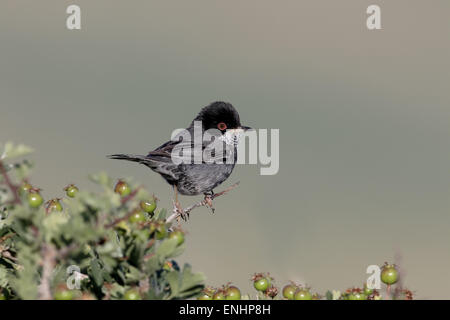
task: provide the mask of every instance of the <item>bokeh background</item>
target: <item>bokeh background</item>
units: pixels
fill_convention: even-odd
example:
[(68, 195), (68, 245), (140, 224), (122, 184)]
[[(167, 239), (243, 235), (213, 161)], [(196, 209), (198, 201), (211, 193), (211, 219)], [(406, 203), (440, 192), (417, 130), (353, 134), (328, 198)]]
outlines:
[[(72, 181), (82, 188), (93, 188), (86, 175), (104, 170), (115, 177), (135, 177), (158, 195), (164, 208), (171, 205), (172, 191), (158, 175), (140, 165), (106, 159), (105, 155), (113, 153), (145, 153), (168, 139), (173, 129), (187, 126), (201, 107), (215, 100), (225, 100), (235, 104), (244, 123), (256, 128), (280, 128), (280, 172), (274, 176), (260, 176), (258, 166), (239, 166), (224, 186), (241, 180), (240, 187), (216, 202), (216, 212), (213, 216), (204, 207), (193, 213), (185, 228), (189, 232), (187, 252), (182, 259), (190, 262), (195, 270), (205, 272), (211, 285), (232, 281), (244, 291), (250, 291), (250, 275), (257, 271), (270, 271), (279, 286), (290, 280), (305, 282), (321, 293), (328, 289), (342, 289), (363, 283), (367, 266), (401, 258), (405, 283), (421, 298), (450, 299), (450, 89), (450, 2), (446, 0), (422, 1), (311, 0), (183, 1), (57, 1), (7, 0), (0, 3), (0, 141), (12, 140), (33, 146), (36, 150), (32, 157), (37, 164), (32, 182), (43, 188), (45, 197), (61, 196), (63, 186)], [(382, 31), (368, 31), (365, 25), (367, 6), (375, 2), (382, 8)], [(70, 31), (65, 28), (66, 7), (71, 4), (81, 5), (83, 30)], [(182, 204), (187, 205), (199, 199), (182, 196)]]

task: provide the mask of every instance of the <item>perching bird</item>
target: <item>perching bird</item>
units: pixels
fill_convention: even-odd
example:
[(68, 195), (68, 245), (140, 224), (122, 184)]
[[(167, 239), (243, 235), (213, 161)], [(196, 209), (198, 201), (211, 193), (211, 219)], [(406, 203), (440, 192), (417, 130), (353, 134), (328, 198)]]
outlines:
[[(235, 108), (229, 103), (223, 102), (213, 102), (201, 110), (184, 133), (189, 133), (192, 138), (186, 141), (185, 137), (179, 138), (182, 133), (145, 155), (116, 154), (108, 156), (110, 158), (137, 162), (145, 165), (161, 175), (174, 188), (175, 196), (175, 205), (181, 216), (185, 218), (178, 200), (178, 193), (185, 195), (194, 195), (205, 194), (205, 201), (208, 196), (214, 195), (213, 189), (226, 180), (233, 171), (237, 156), (237, 145), (240, 133), (251, 128), (241, 125), (239, 115)], [(216, 143), (223, 144), (224, 154), (215, 154), (216, 149), (211, 153), (213, 160), (221, 160), (222, 163), (206, 161), (185, 163), (173, 162), (173, 153), (186, 148), (192, 148), (192, 154), (182, 152), (184, 159), (192, 159), (212, 146), (209, 141), (203, 141), (200, 148), (195, 149), (194, 142), (194, 126), (197, 121), (202, 122), (200, 127), (202, 136), (206, 130), (215, 129), (217, 139), (212, 139)]]

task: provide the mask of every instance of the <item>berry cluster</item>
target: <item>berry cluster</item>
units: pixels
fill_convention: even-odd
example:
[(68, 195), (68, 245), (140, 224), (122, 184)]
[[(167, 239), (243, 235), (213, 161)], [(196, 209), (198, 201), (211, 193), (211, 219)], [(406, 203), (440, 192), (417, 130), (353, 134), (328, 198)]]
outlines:
[[(44, 199), (40, 193), (41, 189), (34, 187), (25, 179), (17, 189), (18, 195), (22, 200), (27, 202), (30, 208), (38, 209), (44, 202)], [(55, 211), (61, 212), (63, 209), (61, 203), (61, 198), (55, 198), (48, 200), (45, 204), (45, 208), (47, 213)], [(75, 197), (79, 190), (75, 185), (71, 184), (63, 189), (68, 197), (73, 198)]]
[[(312, 292), (310, 286), (298, 284), (292, 281), (284, 286), (281, 292), (282, 296), (278, 299), (291, 300), (320, 300), (324, 299), (331, 300), (379, 300), (383, 299), (410, 300), (414, 299), (411, 291), (400, 286), (391, 293), (391, 285), (398, 284), (399, 280), (399, 272), (396, 265), (385, 263), (381, 268), (380, 281), (386, 285), (386, 293), (383, 297), (379, 290), (369, 288), (366, 283), (361, 288), (353, 287), (346, 290), (342, 293), (335, 290), (326, 292), (324, 296)], [(274, 278), (268, 273), (255, 273), (251, 278), (252, 284), (257, 293), (254, 299), (275, 299), (278, 294), (278, 289), (274, 284)], [(252, 299), (251, 295), (243, 295), (241, 298), (241, 291), (236, 287), (228, 284), (218, 289), (211, 287), (206, 287), (198, 298), (199, 300)]]
[(271, 277), (269, 273), (256, 273), (252, 276), (251, 281), (253, 281), (253, 286), (258, 292), (263, 294), (264, 296), (272, 298), (272, 299), (275, 298), (278, 293), (278, 289), (272, 283), (274, 279)]
[(282, 293), (284, 298), (288, 300), (320, 300), (320, 295), (316, 293), (314, 294), (311, 293), (311, 288), (307, 286), (297, 285), (296, 283), (292, 282), (291, 283), (283, 287)]
[(205, 288), (197, 299), (200, 300), (240, 300), (241, 298), (241, 294), (240, 290), (236, 286), (232, 286), (230, 282), (220, 288), (215, 288), (210, 286)]

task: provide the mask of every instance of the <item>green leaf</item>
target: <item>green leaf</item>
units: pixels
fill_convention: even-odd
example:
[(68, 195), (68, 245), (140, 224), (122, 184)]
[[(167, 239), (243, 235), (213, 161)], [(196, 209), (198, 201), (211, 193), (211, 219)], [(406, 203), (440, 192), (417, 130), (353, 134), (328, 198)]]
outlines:
[(19, 298), (27, 300), (32, 300), (37, 298), (38, 290), (38, 285), (40, 280), (36, 268), (40, 261), (39, 254), (34, 246), (29, 245), (24, 243), (17, 244), (18, 254), (17, 256), (18, 260), (18, 265), (21, 266), (17, 272), (12, 276), (10, 280), (10, 284), (12, 288), (17, 294)]
[[(0, 188), (0, 205), (7, 202), (10, 198), (10, 193), (7, 188), (1, 187)], [(0, 181), (1, 183), (1, 178)]]
[(33, 150), (33, 149), (23, 144), (15, 145), (11, 142), (7, 142), (4, 147), (2, 155), (1, 154), (0, 160), (4, 160), (22, 156), (26, 155), (34, 151)]
[(5, 266), (0, 265), (0, 288), (4, 288), (7, 287), (9, 281), (8, 280), (8, 271)]
[(99, 259), (92, 259), (90, 265), (91, 266), (90, 273), (95, 283), (98, 287), (102, 286), (104, 281), (103, 278), (103, 274), (101, 268), (101, 266), (98, 260)]
[(336, 290), (333, 290), (332, 293), (332, 300), (339, 300), (339, 299), (341, 296), (341, 292)]
[(165, 219), (167, 214), (167, 210), (163, 208), (164, 209), (159, 210), (159, 211), (155, 216), (155, 220), (163, 220)]
[(23, 180), (27, 178), (30, 174), (33, 167), (33, 163), (27, 160), (22, 161), (24, 162), (18, 164), (15, 166), (14, 166), (16, 174), (18, 180)]
[(181, 254), (184, 250), (184, 244), (180, 246), (178, 246), (177, 241), (177, 239), (166, 239), (162, 241), (162, 243), (157, 248), (155, 253), (161, 263), (164, 263), (168, 258), (172, 258), (177, 256)]
[(126, 287), (123, 287), (116, 283), (111, 284), (113, 285), (107, 287), (105, 286), (102, 287), (102, 291), (105, 295), (109, 293), (113, 299), (117, 299), (124, 295), (125, 290), (126, 292)]
[(89, 179), (92, 181), (105, 187), (111, 187), (112, 185), (112, 181), (111, 179), (106, 172), (103, 171), (96, 174), (93, 174), (89, 175)]
[(127, 265), (128, 269), (126, 273), (126, 279), (128, 283), (132, 282), (136, 282), (142, 279), (142, 275), (139, 269), (131, 265)]
[(205, 276), (201, 273), (192, 273), (191, 267), (189, 264), (185, 264), (181, 273), (178, 271), (173, 271), (167, 274), (166, 278), (168, 282), (171, 289), (171, 293), (169, 298), (184, 299), (192, 297), (199, 293), (203, 290), (204, 286)]
[(176, 271), (171, 271), (173, 272), (168, 273), (166, 277), (166, 279), (169, 284), (171, 291), (171, 297), (176, 297), (179, 295), (180, 291), (180, 272)]
[(146, 298), (150, 300), (161, 300), (163, 299), (165, 295), (164, 292), (157, 293), (151, 288), (150, 288), (147, 293), (147, 294)]
[[(186, 293), (194, 288), (199, 286), (203, 286), (203, 284), (206, 278), (205, 277), (202, 273), (192, 273), (190, 264), (185, 264), (183, 268), (182, 277), (182, 281), (181, 292), (185, 292), (184, 296), (187, 297)], [(202, 290), (201, 288), (200, 291)]]
[(154, 273), (162, 267), (162, 263), (160, 262), (158, 257), (156, 255), (150, 258), (149, 258), (145, 264), (146, 271), (148, 275), (152, 275)]
[(52, 240), (51, 239), (55, 238), (60, 235), (62, 228), (62, 226), (66, 224), (68, 222), (69, 218), (70, 217), (66, 214), (62, 213), (51, 213), (53, 214), (46, 215), (44, 219), (42, 221), (42, 225), (46, 242), (50, 242)]

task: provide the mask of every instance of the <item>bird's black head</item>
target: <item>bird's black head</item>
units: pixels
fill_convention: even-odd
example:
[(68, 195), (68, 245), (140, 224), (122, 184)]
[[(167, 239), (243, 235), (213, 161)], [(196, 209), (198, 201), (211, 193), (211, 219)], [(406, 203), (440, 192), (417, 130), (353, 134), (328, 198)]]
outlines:
[(192, 127), (195, 121), (202, 121), (203, 130), (217, 129), (224, 132), (228, 129), (237, 129), (239, 128), (246, 129), (246, 127), (242, 127), (240, 122), (240, 118), (238, 113), (234, 107), (230, 103), (220, 102), (214, 102), (207, 106), (202, 109), (192, 123), (191, 125)]

